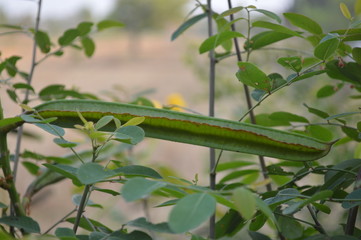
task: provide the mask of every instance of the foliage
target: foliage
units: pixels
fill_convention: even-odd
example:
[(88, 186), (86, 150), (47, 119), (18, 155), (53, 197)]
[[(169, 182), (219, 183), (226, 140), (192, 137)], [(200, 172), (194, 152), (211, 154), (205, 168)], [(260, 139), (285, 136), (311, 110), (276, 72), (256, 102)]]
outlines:
[[(217, 23), (217, 32), (199, 44), (199, 54), (208, 53), (212, 64), (237, 57), (232, 64), (238, 68), (233, 77), (245, 86), (247, 99), (252, 97), (254, 102), (243, 116), (237, 116), (242, 122), (249, 114), (252, 125), (156, 108), (147, 100), (139, 101), (148, 106), (102, 102), (94, 95), (67, 89), (61, 84), (50, 85), (38, 90), (32, 85), (32, 77), (36, 67), (51, 56), (61, 56), (67, 48), (81, 49), (86, 57), (93, 57), (96, 47), (91, 34), (113, 27), (124, 27), (123, 23), (106, 19), (98, 23), (82, 22), (73, 28), (65, 30), (55, 43), (46, 31), (39, 29), (39, 17), (34, 30), (3, 24), (2, 29), (30, 34), (34, 41), (33, 61), (29, 73), (18, 68), (19, 56), (8, 56), (0, 62), (1, 85), (6, 88), (7, 96), (24, 110), (20, 116), (5, 118), (0, 103), (0, 162), (3, 174), (0, 183), (1, 188), (8, 193), (9, 204), (0, 203), (3, 210), (0, 222), (2, 240), (29, 236), (68, 239), (153, 239), (156, 234), (183, 234), (193, 239), (218, 239), (245, 236), (240, 230), (247, 230), (250, 239), (361, 239), (361, 231), (357, 226), (358, 209), (361, 202), (361, 166), (360, 151), (361, 133), (360, 109), (351, 103), (360, 97), (361, 87), (360, 48), (355, 45), (361, 41), (360, 0), (356, 0), (353, 12), (346, 4), (340, 4), (340, 11), (349, 24), (348, 29), (335, 29), (327, 33), (318, 22), (303, 14), (283, 13), (284, 17), (292, 28), (282, 23), (282, 19), (273, 12), (253, 6), (238, 6), (217, 14), (198, 1), (196, 6), (205, 12), (188, 18), (171, 36), (174, 41), (200, 20), (207, 17)], [(141, 165), (129, 165), (122, 154), (141, 142), (145, 136), (219, 148), (218, 162), (210, 172), (211, 177), (217, 174), (222, 176), (214, 186), (199, 186), (197, 177), (193, 180), (164, 176), (155, 169)], [(92, 193), (97, 191), (131, 202), (142, 201), (146, 205), (150, 198), (160, 201), (157, 207), (171, 207), (167, 222), (153, 223), (148, 216), (121, 223), (118, 229), (112, 229), (99, 221), (89, 218), (84, 210), (91, 207), (102, 208), (104, 203), (97, 204), (91, 200)], [(63, 180), (71, 180), (72, 184), (82, 189), (82, 193), (71, 197), (75, 207), (49, 229), (45, 230), (29, 215), (32, 197), (42, 189)], [(298, 87), (305, 83), (314, 88), (323, 75), (326, 80), (315, 94), (318, 102), (326, 101), (348, 86), (351, 90), (348, 104), (336, 104), (334, 112), (317, 107), (298, 102), (298, 111), (275, 110), (271, 112), (255, 114), (255, 110), (262, 104), (267, 105), (271, 97), (286, 102), (278, 92)], [(32, 124), (54, 136), (54, 144), (69, 150), (70, 154), (64, 157), (48, 156), (29, 151), (10, 153), (6, 134), (16, 129), (20, 142), (24, 124)], [(280, 46), (275, 64), (281, 71), (268, 73), (255, 61), (249, 61), (255, 52), (265, 51), (268, 46)], [(19, 194), (16, 184), (17, 165), (20, 160), (34, 178), (23, 196)], [(76, 143), (66, 139), (64, 127), (72, 127), (83, 133), (91, 144), (88, 150), (80, 152)], [(224, 149), (260, 155), (260, 163), (251, 158), (243, 160), (222, 155)], [(286, 49), (281, 41), (305, 42), (309, 44), (308, 53)], [(339, 223), (337, 230), (329, 227), (328, 215), (342, 210), (342, 217), (332, 221)], [(194, 230), (211, 218), (209, 233), (201, 236)], [(107, 188), (102, 183), (122, 186), (120, 191)], [(29, 95), (45, 103), (32, 108), (33, 100)], [(244, 40), (244, 51), (239, 50), (237, 37)], [(261, 13), (265, 18), (261, 20), (252, 20), (255, 13)], [(236, 32), (233, 24), (242, 25), (245, 32)], [(262, 156), (278, 157), (266, 164)], [(336, 151), (352, 153), (356, 157), (348, 158), (350, 154), (338, 155)], [(242, 12), (247, 16), (234, 19), (234, 15)], [(72, 228), (60, 226), (64, 222), (70, 223)], [(324, 158), (332, 144), (334, 150)], [(80, 227), (84, 230), (84, 234), (77, 233)], [(43, 55), (37, 58), (36, 49)], [(284, 130), (276, 130), (268, 127), (278, 127)], [(317, 181), (309, 181), (318, 175)], [(212, 22), (207, 26), (212, 30)]]

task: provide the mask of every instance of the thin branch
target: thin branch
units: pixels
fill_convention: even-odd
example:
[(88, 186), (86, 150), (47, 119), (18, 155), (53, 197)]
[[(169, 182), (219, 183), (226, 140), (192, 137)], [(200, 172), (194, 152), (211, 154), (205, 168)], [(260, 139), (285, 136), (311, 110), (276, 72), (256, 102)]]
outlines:
[(302, 75), (307, 73), (314, 68), (325, 62), (321, 61), (311, 66), (302, 72), (300, 73), (295, 77), (291, 79), (291, 80), (284, 84), (273, 90), (269, 93), (263, 97), (250, 109), (238, 120), (241, 121), (252, 111), (257, 107), (264, 101), (274, 93), (282, 89), (287, 86), (289, 86), (294, 83), (297, 77), (302, 76)]
[[(249, 87), (245, 84), (243, 84), (247, 106), (247, 107), (250, 111), (249, 110), (250, 119), (252, 124), (256, 124), (256, 120), (255, 115), (253, 109), (251, 97)], [(265, 162), (264, 157), (259, 155), (258, 157), (262, 172), (263, 178), (265, 179), (269, 179)], [(238, 62), (241, 62), (242, 60), (241, 52), (237, 38), (233, 38)], [(248, 31), (247, 38), (249, 42), (250, 36), (250, 28), (251, 30), (250, 21), (250, 15), (248, 10)], [(272, 191), (272, 187), (270, 182), (266, 186), (267, 191)], [(228, 8), (232, 10), (232, 1), (228, 0)], [(236, 32), (235, 24), (233, 23), (232, 22), (231, 27), (232, 31)], [(230, 20), (231, 22), (235, 19), (234, 18), (233, 14), (230, 14)], [(248, 51), (247, 51), (247, 62), (249, 59), (250, 52)]]
[(316, 213), (314, 211), (310, 205), (307, 205), (307, 209), (308, 209), (314, 222), (315, 222), (314, 228), (322, 234), (327, 235), (327, 234), (320, 222), (318, 221)]
[[(33, 42), (32, 57), (29, 75), (27, 79), (27, 84), (31, 85), (36, 65), (36, 58), (37, 44), (36, 35), (39, 30), (40, 20), (42, 1), (43, 0), (38, 0), (38, 4), (37, 13), (34, 30)], [(21, 146), (23, 131), (23, 126), (20, 126), (18, 130), (16, 144), (15, 154), (14, 159), (14, 163), (13, 172), (14, 182), (16, 182), (16, 179), (19, 161)], [(21, 102), (27, 104), (29, 98), (30, 90), (26, 89), (24, 100)]]
[[(348, 235), (353, 235), (355, 229), (356, 221), (358, 213), (359, 206), (355, 206), (349, 210), (347, 221), (345, 228), (345, 234)], [(354, 190), (359, 189), (361, 186), (361, 169), (359, 169), (355, 182), (355, 185)]]
[(75, 208), (58, 221), (54, 224), (41, 235), (44, 235), (48, 233), (54, 228), (58, 225), (63, 222), (70, 216), (77, 211), (76, 208)]
[[(209, 116), (214, 116), (215, 108), (215, 66), (216, 62), (214, 50), (212, 49), (209, 53), (209, 109)], [(215, 158), (215, 149), (211, 148), (210, 149), (210, 176), (209, 174), (210, 182), (210, 187), (211, 189), (215, 189), (216, 181), (216, 173), (212, 171), (215, 167), (216, 163)], [(213, 36), (213, 26), (212, 21), (213, 13), (212, 9), (211, 0), (207, 0), (208, 25), (208, 35), (209, 37)], [(211, 239), (215, 239), (215, 215), (213, 215), (210, 219), (209, 234), (209, 238)]]

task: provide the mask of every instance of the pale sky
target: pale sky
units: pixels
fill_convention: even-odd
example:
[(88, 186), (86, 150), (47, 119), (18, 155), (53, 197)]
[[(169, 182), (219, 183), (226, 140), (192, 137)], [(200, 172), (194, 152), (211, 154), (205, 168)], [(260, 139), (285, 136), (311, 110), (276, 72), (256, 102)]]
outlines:
[[(80, 9), (85, 6), (89, 8), (97, 17), (101, 18), (105, 16), (107, 12), (111, 9), (116, 0), (43, 0), (42, 13), (42, 18), (61, 18), (69, 16), (76, 13)], [(5, 11), (8, 16), (15, 18), (19, 17), (25, 14), (31, 14), (35, 16), (37, 1), (33, 0), (0, 0), (0, 7)], [(236, 6), (241, 2), (243, 6), (250, 4), (252, 4), (260, 8), (280, 13), (284, 11), (294, 0), (233, 0), (233, 5)], [(217, 11), (222, 11), (227, 9), (227, 0), (213, 0), (212, 4)]]

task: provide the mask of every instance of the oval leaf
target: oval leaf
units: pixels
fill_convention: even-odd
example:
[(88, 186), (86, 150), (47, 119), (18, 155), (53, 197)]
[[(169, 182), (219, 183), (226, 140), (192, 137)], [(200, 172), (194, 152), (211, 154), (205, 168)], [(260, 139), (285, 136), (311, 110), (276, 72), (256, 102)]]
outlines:
[(314, 56), (322, 60), (325, 60), (331, 56), (335, 53), (338, 47), (340, 42), (339, 35), (337, 34), (327, 34), (314, 49)]
[(288, 28), (278, 24), (270, 23), (272, 22), (261, 21), (257, 21), (252, 24), (253, 27), (257, 27), (269, 29), (273, 30), (280, 33), (288, 34), (294, 36), (301, 37), (302, 39), (302, 35)]
[(35, 34), (35, 38), (37, 46), (40, 48), (41, 52), (46, 53), (48, 53), (50, 51), (51, 47), (51, 42), (49, 37), (48, 34), (42, 31), (37, 31)]
[(205, 193), (195, 193), (187, 196), (179, 200), (170, 212), (168, 222), (171, 229), (176, 233), (183, 233), (195, 228), (207, 220), (210, 216), (214, 214), (216, 205), (216, 200), (211, 196)]
[(99, 31), (101, 31), (108, 28), (117, 27), (124, 27), (124, 24), (120, 22), (111, 20), (104, 20), (100, 22), (97, 25), (98, 32)]
[(295, 26), (296, 26), (309, 32), (313, 34), (322, 34), (322, 32), (323, 32), (321, 27), (318, 23), (311, 19), (303, 15), (295, 13), (285, 13), (283, 14), (287, 20)]
[(238, 62), (239, 70), (236, 75), (239, 81), (249, 86), (269, 92), (271, 91), (271, 79), (261, 70), (258, 67), (251, 63), (247, 62)]
[(228, 40), (239, 37), (243, 37), (245, 36), (238, 32), (229, 31), (225, 31), (218, 34), (212, 36), (205, 40), (201, 45), (199, 49), (199, 53), (201, 54), (209, 51), (216, 48), (218, 46)]
[(88, 57), (90, 57), (94, 54), (95, 50), (95, 44), (93, 40), (91, 38), (87, 37), (83, 37), (81, 40), (81, 43), (83, 47), (85, 55)]
[[(342, 202), (342, 206), (343, 208), (348, 209), (357, 206), (361, 205), (361, 189), (356, 189), (345, 197), (344, 202)], [(358, 201), (355, 199), (359, 199)]]
[(148, 197), (151, 193), (167, 185), (165, 182), (156, 181), (152, 181), (144, 178), (137, 177), (131, 179), (126, 182), (122, 188), (122, 192), (121, 193), (124, 199), (129, 202), (137, 200)]
[(255, 11), (261, 13), (270, 18), (275, 20), (279, 23), (281, 23), (282, 22), (280, 17), (276, 14), (270, 11), (262, 9), (254, 9), (251, 11)]
[(341, 4), (340, 2), (340, 9), (344, 17), (348, 19), (349, 20), (351, 20), (352, 17), (350, 12), (346, 4), (342, 2)]
[(81, 183), (88, 185), (89, 184), (93, 184), (104, 180), (108, 178), (114, 174), (112, 171), (106, 171), (103, 166), (100, 165), (95, 163), (85, 163), (79, 167), (76, 174)]
[(172, 34), (171, 38), (172, 42), (174, 40), (185, 31), (190, 27), (199, 21), (207, 16), (207, 13), (202, 13), (204, 14), (197, 15), (189, 19), (185, 22)]
[(20, 229), (22, 229), (26, 232), (31, 233), (40, 233), (40, 229), (39, 225), (36, 221), (29, 217), (23, 216), (13, 217), (9, 216), (5, 216), (5, 217), (0, 218), (0, 223), (10, 226)]
[(244, 218), (247, 220), (251, 219), (255, 212), (256, 208), (256, 203), (255, 198), (252, 192), (249, 190), (245, 188), (238, 188), (233, 192), (232, 197), (235, 206), (237, 210), (242, 216)]

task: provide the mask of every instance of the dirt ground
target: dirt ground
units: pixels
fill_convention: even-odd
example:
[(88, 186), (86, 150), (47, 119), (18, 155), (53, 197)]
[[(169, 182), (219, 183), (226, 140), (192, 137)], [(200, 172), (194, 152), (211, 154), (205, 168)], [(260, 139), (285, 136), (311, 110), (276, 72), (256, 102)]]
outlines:
[[(183, 41), (170, 42), (170, 34), (144, 36), (138, 41), (139, 47), (135, 56), (130, 49), (132, 40), (123, 35), (115, 34), (95, 37), (96, 47), (95, 57), (88, 59), (79, 51), (67, 49), (62, 57), (51, 57), (37, 67), (33, 80), (33, 84), (36, 91), (49, 84), (64, 84), (68, 87), (75, 87), (84, 92), (89, 92), (99, 95), (105, 99), (112, 94), (125, 101), (129, 101), (133, 95), (146, 90), (155, 89), (153, 93), (145, 96), (165, 104), (167, 96), (173, 93), (178, 93), (183, 96), (189, 108), (207, 115), (206, 104), (193, 101), (200, 93), (204, 94), (205, 87), (186, 65), (183, 60), (185, 45)], [(196, 174), (200, 174), (200, 182), (206, 184), (208, 180), (206, 174), (208, 165), (207, 160), (208, 149), (194, 146), (157, 140), (146, 140), (138, 147), (149, 154), (142, 163), (150, 167), (163, 165), (176, 169), (177, 173), (185, 179), (192, 180)], [(71, 196), (74, 190), (69, 181), (64, 181), (55, 187), (46, 189), (38, 194), (31, 208), (31, 216), (39, 222), (43, 232), (72, 209)], [(115, 228), (119, 228), (121, 224), (138, 216), (145, 216), (140, 203), (127, 204), (122, 201), (117, 201), (112, 197), (102, 194), (93, 198), (95, 202), (107, 202), (105, 210), (93, 211), (93, 217), (104, 222), (111, 220), (110, 224)], [(20, 35), (0, 38), (1, 59), (13, 55), (24, 56), (19, 62), (19, 67), (25, 70), (29, 69), (31, 49), (31, 39)], [(27, 139), (22, 143), (22, 149), (26, 149), (44, 154), (59, 155), (67, 154), (65, 150), (52, 144), (52, 137), (45, 134), (40, 142)], [(19, 107), (8, 100), (4, 87), (0, 87), (0, 95), (6, 118), (19, 114)], [(21, 168), (18, 179), (17, 184), (22, 193), (33, 177)], [(156, 221), (166, 220), (166, 212), (161, 212), (157, 210), (151, 212), (152, 218)], [(12, 135), (9, 140), (9, 147), (13, 152), (15, 145), (15, 139)], [(2, 200), (7, 192), (1, 191)], [(26, 127), (30, 131), (37, 131), (31, 127)], [(16, 81), (21, 82), (21, 78)]]

